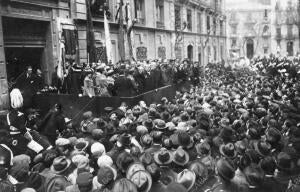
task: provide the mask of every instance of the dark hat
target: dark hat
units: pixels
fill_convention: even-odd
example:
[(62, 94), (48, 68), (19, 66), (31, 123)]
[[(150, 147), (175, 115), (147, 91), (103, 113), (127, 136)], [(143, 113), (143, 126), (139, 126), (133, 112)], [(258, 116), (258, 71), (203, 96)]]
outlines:
[(282, 135), (281, 134), (279, 130), (275, 128), (270, 128), (267, 130), (266, 137), (267, 141), (271, 143), (274, 143), (280, 141)]
[(83, 151), (88, 147), (89, 143), (89, 142), (82, 138), (81, 138), (76, 141), (76, 145), (74, 147), (75, 150), (79, 151)]
[(104, 109), (105, 113), (109, 114), (113, 111), (113, 107), (105, 107)]
[(125, 147), (129, 147), (131, 143), (131, 135), (127, 134), (122, 134), (119, 138), (118, 142), (123, 146)]
[(257, 187), (261, 186), (263, 182), (264, 178), (264, 173), (262, 169), (257, 165), (256, 164), (252, 164), (249, 166), (245, 168), (244, 172), (246, 179), (250, 186)]
[(42, 191), (44, 186), (45, 180), (45, 178), (38, 173), (33, 172), (33, 173), (30, 174), (28, 178), (26, 183), (26, 187), (32, 188), (36, 190), (37, 191)]
[(117, 158), (116, 163), (116, 164), (118, 168), (121, 172), (126, 172), (126, 171), (130, 165), (134, 162), (134, 157), (130, 154), (128, 152), (124, 151), (125, 152), (120, 153)]
[(146, 120), (144, 123), (143, 121), (143, 125), (147, 128), (149, 129), (147, 130), (149, 130), (153, 129), (154, 125), (152, 120), (150, 119)]
[(154, 160), (157, 164), (162, 165), (167, 165), (171, 163), (173, 159), (172, 153), (165, 148), (161, 148), (158, 152), (154, 153)]
[(276, 162), (274, 158), (270, 156), (267, 157), (266, 156), (263, 160), (262, 158), (259, 164), (262, 169), (265, 173), (265, 174), (269, 175), (273, 175), (275, 171), (276, 167)]
[(188, 113), (185, 112), (181, 114), (180, 117), (182, 121), (188, 121), (189, 120), (189, 116)]
[(0, 144), (0, 165), (6, 168), (8, 168), (13, 165), (12, 164), (13, 154), (10, 148), (4, 144)]
[(147, 147), (151, 146), (152, 142), (153, 144), (153, 139), (150, 134), (147, 134), (143, 135), (140, 139), (140, 141), (142, 145)]
[(178, 141), (179, 145), (183, 147), (187, 147), (189, 146), (191, 142), (191, 138), (188, 133), (184, 132), (179, 132), (178, 135)]
[(195, 173), (196, 177), (196, 179), (202, 179), (202, 181), (204, 181), (208, 179), (209, 175), (207, 166), (203, 163), (197, 160), (196, 160), (192, 162), (191, 163), (189, 166), (189, 170), (193, 171)]
[(170, 120), (171, 116), (168, 112), (166, 112), (166, 111), (161, 114), (161, 119), (165, 121), (166, 122), (168, 122)]
[(87, 172), (82, 172), (84, 173), (81, 173), (77, 176), (76, 183), (77, 184), (79, 188), (84, 187), (92, 187), (93, 181), (93, 175), (91, 173)]
[(182, 147), (178, 147), (176, 151), (174, 151), (173, 156), (173, 162), (178, 165), (182, 166), (186, 165), (189, 161), (189, 155)]
[(223, 156), (228, 158), (232, 158), (236, 157), (237, 153), (235, 149), (235, 148), (234, 144), (230, 143), (226, 144), (227, 145), (223, 144), (221, 145), (219, 151), (220, 149), (220, 152)]
[(56, 157), (53, 161), (53, 163), (50, 169), (53, 172), (57, 174), (60, 174), (64, 172), (69, 168), (71, 164), (71, 160), (66, 158), (65, 156), (59, 156), (61, 157)]
[(234, 130), (232, 128), (228, 127), (223, 127), (219, 134), (219, 136), (223, 139), (230, 140), (232, 139), (234, 134)]
[(105, 185), (106, 185), (112, 181), (116, 179), (117, 175), (117, 171), (113, 168), (108, 166), (101, 166), (98, 171), (97, 178), (97, 180), (100, 184)]
[(272, 148), (270, 144), (266, 142), (261, 141), (257, 141), (259, 142), (254, 143), (254, 148), (258, 153), (259, 154), (263, 157), (265, 157), (269, 155), (271, 151)]
[(202, 156), (200, 155), (205, 155), (209, 154), (209, 153), (211, 149), (211, 148), (208, 142), (205, 141), (197, 144), (196, 145), (195, 147), (198, 154), (198, 155)]
[(149, 134), (152, 136), (154, 142), (156, 143), (157, 142), (161, 142), (162, 140), (162, 134), (164, 134), (160, 131), (153, 131)]
[(218, 175), (224, 179), (228, 181), (229, 181), (234, 178), (235, 174), (235, 169), (233, 165), (228, 160), (221, 158), (223, 159), (221, 159), (216, 163), (216, 167)]
[(92, 118), (93, 114), (91, 111), (86, 111), (88, 112), (84, 112), (82, 116), (84, 117), (82, 118), (86, 120)]
[(281, 170), (286, 171), (290, 171), (294, 169), (295, 165), (290, 155), (284, 152), (280, 152), (277, 156), (277, 167)]

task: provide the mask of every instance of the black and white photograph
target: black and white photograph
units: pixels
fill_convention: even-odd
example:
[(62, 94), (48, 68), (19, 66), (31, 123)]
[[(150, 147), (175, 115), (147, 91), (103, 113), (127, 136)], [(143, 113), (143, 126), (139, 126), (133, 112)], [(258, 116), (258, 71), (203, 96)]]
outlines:
[(300, 192), (300, 0), (0, 0), (0, 192)]

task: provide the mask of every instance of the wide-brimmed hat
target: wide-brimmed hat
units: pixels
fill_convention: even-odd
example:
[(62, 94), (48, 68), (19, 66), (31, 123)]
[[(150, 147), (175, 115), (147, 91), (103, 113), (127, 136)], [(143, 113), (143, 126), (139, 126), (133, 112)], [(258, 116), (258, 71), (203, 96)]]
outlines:
[(261, 141), (257, 141), (259, 142), (254, 143), (254, 148), (258, 153), (259, 154), (263, 157), (265, 157), (269, 155), (271, 151), (272, 148), (270, 144), (266, 142)]
[(152, 185), (152, 178), (150, 174), (146, 171), (145, 170), (141, 170), (139, 171), (135, 171), (137, 172), (133, 173), (129, 179), (136, 185), (139, 192), (147, 192), (151, 189)]
[(211, 148), (208, 142), (204, 141), (195, 145), (195, 148), (197, 152), (197, 154), (201, 156), (202, 155), (206, 155), (210, 153)]
[(189, 161), (189, 155), (182, 147), (178, 147), (176, 151), (174, 151), (173, 156), (173, 162), (178, 165), (182, 166), (186, 165)]
[(226, 144), (227, 145), (223, 144), (221, 145), (219, 150), (221, 154), (225, 157), (229, 158), (233, 158), (236, 157), (237, 153), (235, 149), (235, 148), (234, 144), (230, 143)]
[(235, 170), (234, 166), (227, 160), (222, 158), (216, 163), (216, 168), (218, 175), (222, 177), (224, 179), (230, 181), (235, 175)]
[(165, 148), (161, 148), (160, 150), (155, 153), (154, 154), (154, 160), (157, 164), (162, 165), (167, 165), (171, 163), (172, 163), (173, 159), (173, 156), (171, 152)]
[(60, 157), (56, 157), (53, 161), (52, 166), (51, 164), (50, 170), (56, 174), (60, 174), (64, 172), (69, 168), (71, 164), (71, 160), (67, 158), (64, 156), (58, 156)]
[(286, 171), (290, 171), (294, 169), (295, 167), (295, 165), (293, 161), (292, 162), (292, 157), (288, 154), (284, 152), (280, 152), (277, 156), (277, 167), (281, 170)]
[(83, 151), (88, 147), (89, 143), (88, 141), (82, 138), (78, 139), (74, 147), (75, 150), (79, 151)]
[(257, 165), (255, 164), (251, 164), (251, 165), (245, 168), (244, 172), (246, 179), (250, 186), (256, 187), (260, 187), (263, 183), (264, 179), (264, 173), (262, 169)]
[(190, 190), (194, 185), (196, 180), (196, 176), (194, 172), (187, 169), (184, 169), (182, 172), (178, 173), (176, 181), (181, 184), (188, 190)]
[(146, 165), (150, 165), (153, 161), (153, 157), (151, 153), (149, 152), (144, 152), (139, 158), (140, 161), (146, 166)]
[(165, 121), (160, 119), (156, 119), (158, 120), (154, 120), (156, 121), (155, 126), (156, 129), (162, 130), (167, 128), (166, 125)]
[(189, 134), (185, 132), (179, 132), (178, 135), (178, 141), (179, 145), (183, 147), (187, 147), (189, 146), (191, 142), (191, 138)]
[(108, 107), (110, 106), (106, 107), (105, 106), (104, 111), (108, 114), (109, 114), (113, 111), (113, 107)]
[(145, 171), (146, 170), (143, 164), (139, 162), (135, 162), (131, 164), (128, 168), (126, 172), (126, 178), (130, 179), (132, 175), (136, 172), (141, 170)]

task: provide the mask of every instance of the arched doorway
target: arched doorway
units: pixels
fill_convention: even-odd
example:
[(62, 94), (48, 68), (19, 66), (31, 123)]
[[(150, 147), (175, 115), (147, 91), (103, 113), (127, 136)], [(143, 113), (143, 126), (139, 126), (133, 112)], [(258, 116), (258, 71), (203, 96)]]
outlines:
[(294, 55), (293, 50), (293, 42), (287, 42), (287, 48), (288, 56), (293, 56)]
[(254, 43), (252, 39), (248, 39), (247, 42), (246, 46), (247, 52), (247, 57), (248, 59), (252, 59), (254, 54)]
[(192, 61), (193, 61), (193, 46), (191, 45), (190, 44), (187, 48), (187, 55), (189, 60)]

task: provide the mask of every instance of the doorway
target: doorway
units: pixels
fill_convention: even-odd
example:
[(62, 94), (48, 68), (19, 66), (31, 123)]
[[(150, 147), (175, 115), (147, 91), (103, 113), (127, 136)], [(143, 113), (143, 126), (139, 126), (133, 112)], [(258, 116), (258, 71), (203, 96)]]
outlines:
[(293, 42), (288, 42), (287, 44), (287, 48), (288, 56), (293, 56), (294, 55), (293, 51), (294, 53), (293, 48)]
[(187, 48), (187, 52), (188, 58), (190, 61), (193, 61), (193, 46), (191, 45), (190, 44)]
[(8, 47), (6, 48), (5, 49), (6, 65), (7, 73), (7, 77), (9, 82), (14, 81), (25, 71), (27, 66), (32, 66), (34, 73), (37, 69), (41, 69), (41, 66), (43, 55), (44, 48), (28, 48), (12, 47)]
[(254, 54), (254, 43), (252, 39), (248, 39), (247, 42), (246, 46), (247, 52), (247, 57), (248, 59), (252, 59)]

